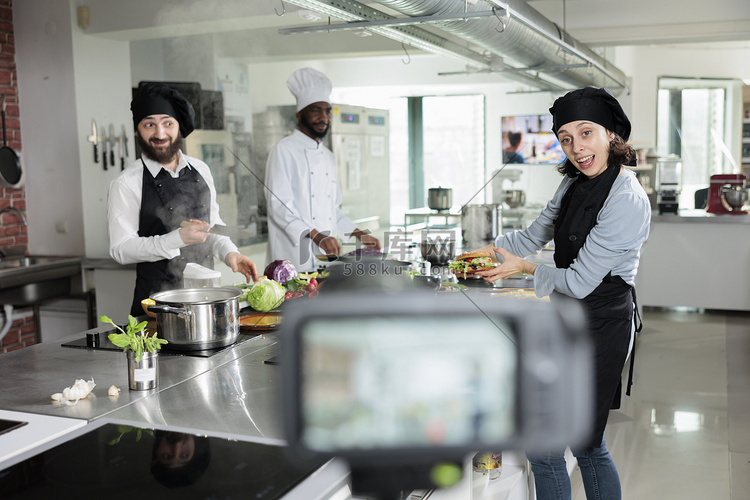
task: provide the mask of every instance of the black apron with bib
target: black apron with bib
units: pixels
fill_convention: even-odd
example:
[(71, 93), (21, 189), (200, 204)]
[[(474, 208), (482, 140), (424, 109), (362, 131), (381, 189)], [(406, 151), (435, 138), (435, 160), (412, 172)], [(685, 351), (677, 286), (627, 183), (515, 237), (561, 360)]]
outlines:
[[(630, 343), (633, 315), (633, 295), (630, 286), (620, 277), (608, 273), (597, 287), (587, 297), (578, 300), (583, 306), (588, 318), (588, 323), (595, 353), (595, 396), (594, 400), (595, 424), (589, 447), (598, 447), (601, 443), (610, 408), (619, 408), (621, 387), (621, 376)], [(582, 175), (571, 185), (563, 197), (559, 215), (555, 222), (554, 240), (555, 244), (554, 260), (557, 268), (568, 268), (577, 256), (591, 230), (595, 225), (598, 216), (620, 171), (620, 167), (610, 167), (592, 180)], [(555, 300), (559, 292), (553, 292), (551, 299)]]
[[(139, 236), (144, 237), (163, 235), (179, 228), (182, 221), (193, 219), (209, 221), (210, 213), (210, 191), (208, 185), (201, 175), (191, 166), (182, 169), (178, 177), (174, 178), (163, 168), (155, 178), (150, 172), (144, 163), (143, 168), (142, 199), (139, 217)], [(164, 259), (154, 262), (141, 262), (136, 265), (137, 275), (134, 296), (130, 314), (137, 317), (144, 313), (140, 302), (155, 292), (182, 287), (183, 272), (187, 263), (192, 262), (213, 269), (213, 260), (210, 244), (205, 242), (200, 244), (189, 245), (180, 249), (180, 256), (170, 260)]]

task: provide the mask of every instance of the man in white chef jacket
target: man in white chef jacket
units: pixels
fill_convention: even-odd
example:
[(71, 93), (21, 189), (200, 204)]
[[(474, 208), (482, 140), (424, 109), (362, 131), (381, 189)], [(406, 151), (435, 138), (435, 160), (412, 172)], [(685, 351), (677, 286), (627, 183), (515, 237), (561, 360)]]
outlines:
[(358, 238), (364, 246), (379, 250), (381, 245), (377, 239), (359, 229), (341, 210), (342, 197), (337, 174), (337, 164), (334, 154), (321, 143), (330, 128), (332, 106), (330, 100), (332, 84), (324, 74), (311, 68), (303, 68), (294, 72), (286, 83), (296, 100), (298, 128), (289, 136), (282, 139), (272, 148), (267, 161), (265, 179), (269, 238), (267, 261), (288, 260), (300, 271), (314, 271), (317, 267), (314, 254), (341, 255), (341, 248), (337, 236)]

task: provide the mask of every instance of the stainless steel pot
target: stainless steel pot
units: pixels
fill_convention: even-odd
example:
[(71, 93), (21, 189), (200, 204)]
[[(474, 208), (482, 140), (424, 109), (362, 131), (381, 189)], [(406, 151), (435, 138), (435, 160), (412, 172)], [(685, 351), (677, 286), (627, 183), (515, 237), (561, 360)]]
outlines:
[(471, 251), (494, 242), (495, 238), (502, 232), (502, 206), (499, 204), (476, 204), (474, 205), (467, 205), (462, 208), (461, 228), (462, 228), (463, 247), (465, 251)]
[(157, 331), (160, 337), (168, 341), (167, 348), (173, 350), (201, 350), (227, 346), (235, 342), (239, 335), (239, 297), (244, 293), (236, 288), (197, 288), (193, 289), (181, 289), (159, 292), (150, 297), (157, 303), (148, 307), (149, 311), (156, 313)]
[(439, 187), (437, 188), (432, 188), (428, 189), (428, 207), (432, 210), (449, 210), (452, 206), (452, 189)]

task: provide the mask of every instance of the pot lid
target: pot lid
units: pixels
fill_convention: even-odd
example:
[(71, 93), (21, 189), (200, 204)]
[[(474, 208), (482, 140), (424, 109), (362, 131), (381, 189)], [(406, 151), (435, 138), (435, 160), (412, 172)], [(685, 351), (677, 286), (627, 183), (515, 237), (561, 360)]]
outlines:
[(238, 288), (232, 287), (224, 287), (220, 288), (201, 288), (179, 289), (164, 291), (153, 294), (150, 298), (157, 302), (179, 305), (186, 304), (207, 304), (219, 301), (225, 301), (239, 298), (244, 292)]

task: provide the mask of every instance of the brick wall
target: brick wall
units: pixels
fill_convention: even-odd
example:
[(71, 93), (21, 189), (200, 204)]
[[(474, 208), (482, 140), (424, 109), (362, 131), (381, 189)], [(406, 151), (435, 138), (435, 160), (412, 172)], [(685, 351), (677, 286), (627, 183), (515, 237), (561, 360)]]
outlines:
[[(6, 133), (7, 145), (20, 154), (21, 148), (20, 119), (15, 58), (15, 48), (11, 0), (0, 0), (0, 96), (0, 105), (5, 111)], [(35, 343), (35, 327), (32, 312), (28, 310), (16, 310), (11, 328), (0, 343), (0, 353), (6, 352), (27, 346)], [(28, 247), (27, 229), (15, 213), (6, 213), (0, 216), (0, 248), (22, 247), (26, 251)], [(5, 185), (0, 188), (0, 209), (11, 205), (25, 213), (26, 208), (24, 187), (12, 188)], [(7, 318), (0, 312), (0, 325), (4, 325)]]

